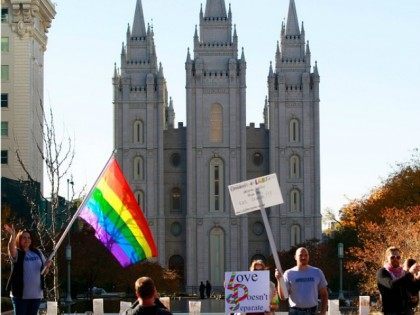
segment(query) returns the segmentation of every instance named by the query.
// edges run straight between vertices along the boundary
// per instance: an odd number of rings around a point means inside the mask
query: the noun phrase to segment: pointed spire
[[[116,63],[114,63],[114,78],[118,77],[117,76],[117,70]]]
[[[159,67],[158,76],[159,78],[163,78],[164,77],[163,72],[163,67],[161,62],[159,62]]]
[[[270,61],[269,73],[269,77],[272,77],[274,73],[273,72],[272,61]]]
[[[169,105],[169,109],[172,110],[173,110],[173,101],[171,96],[170,98]]]
[[[200,5],[200,18],[204,17],[203,16],[203,11],[202,2]]]
[[[205,17],[209,18],[210,17],[227,17],[226,11],[225,2],[224,0],[207,0],[206,2]]]
[[[130,30],[130,25],[128,22],[127,27],[127,33],[126,31],[128,37],[129,36],[130,36],[131,31]]]
[[[137,0],[134,18],[132,33],[132,36],[137,37],[144,37],[146,36],[146,32],[144,18],[143,13],[142,4],[141,0]]]
[[[268,99],[266,95],[265,99],[265,103],[264,106],[263,113],[265,128],[268,128],[268,122],[269,124],[268,115]]]
[[[125,46],[123,41],[122,43],[122,47],[121,54],[124,55],[125,55],[126,51],[125,53]]]
[[[304,36],[305,32],[304,27],[304,23],[302,20],[301,25],[301,35]]]
[[[298,20],[295,4],[294,0],[290,0],[286,28],[286,35],[300,35]]]
[[[315,61],[314,69],[313,73],[317,76],[319,76],[317,64],[317,61]]]
[[[232,3],[229,3],[228,16],[228,17],[231,21],[232,17],[231,4]]]
[[[233,37],[237,37],[236,23],[235,25],[234,23],[234,32]]]
[[[276,54],[276,56],[280,56],[280,50],[279,41],[277,41]]]
[[[198,40],[198,30],[197,25],[195,25],[195,29],[194,38],[195,40],[197,38]]]
[[[241,61],[245,61],[244,47],[242,47],[241,57]]]
[[[188,46],[187,53],[187,57],[186,61],[187,63],[191,63],[192,59],[191,61],[190,49]]]
[[[307,41],[306,46],[306,54],[309,55],[311,54],[309,45],[309,41]]]

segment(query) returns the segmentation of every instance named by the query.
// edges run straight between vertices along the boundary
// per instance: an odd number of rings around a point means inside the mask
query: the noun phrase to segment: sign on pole
[[[276,174],[272,174],[256,178],[246,181],[234,184],[228,186],[232,202],[236,215],[252,212],[256,210],[260,210],[261,206],[265,208],[284,203],[281,193]],[[262,206],[260,203],[256,189],[258,189],[261,195]]]
[[[240,271],[236,272],[225,272],[225,314],[236,313],[260,313],[270,310],[270,303],[271,299],[269,287],[270,287],[269,280],[269,271]]]
[[[228,186],[235,213],[237,215],[248,213],[260,209],[275,264],[279,272],[283,273],[281,266],[276,247],[271,228],[269,224],[265,208],[283,203],[283,199],[281,193],[276,174],[272,174],[256,178]],[[286,299],[288,296],[288,292],[283,278],[279,280],[283,295]]]

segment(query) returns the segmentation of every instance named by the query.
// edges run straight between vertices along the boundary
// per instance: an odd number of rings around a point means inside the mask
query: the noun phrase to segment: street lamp
[[[72,302],[71,293],[71,251],[70,232],[70,229],[67,235],[67,236],[67,238],[68,242],[65,251],[65,255],[67,263],[67,290],[66,303],[68,308],[68,312],[70,315],[71,311],[71,306]],[[74,183],[73,180],[67,179],[67,212],[69,216],[71,215],[70,206],[70,201],[69,188],[71,184],[73,188]]]
[[[342,267],[342,263],[344,256],[344,248],[343,243],[338,243],[338,256],[340,264],[339,265],[339,273],[340,277],[339,282],[339,294],[338,299],[340,300],[344,300],[344,297],[342,288],[343,280]]]

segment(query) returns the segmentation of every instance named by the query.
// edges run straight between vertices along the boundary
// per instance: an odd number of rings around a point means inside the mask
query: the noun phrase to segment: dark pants
[[[291,307],[289,310],[289,315],[315,315],[316,313],[316,307],[306,309],[302,309],[296,308]]]
[[[41,299],[24,299],[13,297],[12,300],[13,305],[14,309],[14,314],[17,315],[35,315],[39,312],[38,311],[41,301]]]

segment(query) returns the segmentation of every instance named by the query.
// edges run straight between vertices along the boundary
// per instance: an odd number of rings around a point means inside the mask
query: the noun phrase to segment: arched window
[[[173,188],[171,193],[172,203],[172,210],[175,211],[180,211],[181,209],[181,191],[178,187],[174,187],[176,188]]]
[[[136,120],[133,125],[133,139],[134,143],[139,143],[143,144],[144,142],[144,126],[143,121],[139,120]]]
[[[292,179],[296,179],[300,178],[300,159],[298,155],[292,155],[290,159],[290,178]]]
[[[300,140],[300,130],[299,121],[296,119],[294,118],[290,120],[289,127],[289,141],[292,142],[299,142]]]
[[[211,105],[210,114],[210,133],[209,137],[210,142],[215,143],[221,143],[223,140],[223,107],[219,104],[216,103]]]
[[[301,243],[301,229],[299,225],[295,224],[291,226],[290,235],[290,245],[292,246],[296,246]]]
[[[218,227],[214,227],[210,232],[210,245],[209,249],[210,261],[210,281],[213,285],[218,286],[223,285],[224,274],[225,268],[224,261],[225,263],[224,250],[224,231]]]
[[[136,200],[139,206],[143,212],[144,213],[145,213],[144,204],[144,192],[141,190],[137,190],[139,191],[135,191],[134,195],[135,195]]]
[[[219,158],[213,158],[210,163],[210,211],[223,211],[224,199],[224,166],[223,161]]]
[[[134,179],[137,180],[143,180],[144,178],[144,162],[142,157],[140,156],[136,156],[134,159],[133,171]]]
[[[290,193],[290,211],[295,212],[300,212],[301,210],[301,200],[300,191],[296,189],[292,189]]]

